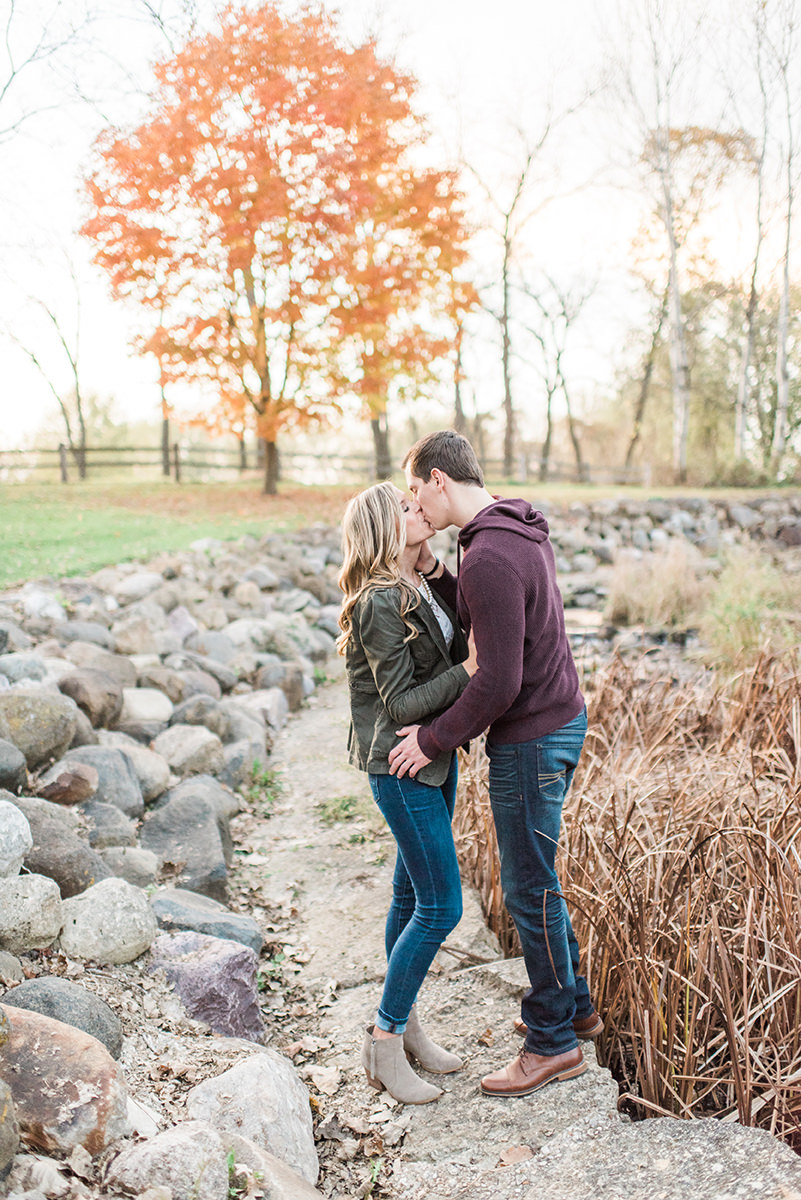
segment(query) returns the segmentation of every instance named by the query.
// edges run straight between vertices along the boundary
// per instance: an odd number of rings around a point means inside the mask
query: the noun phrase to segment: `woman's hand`
[[[415,569],[420,573],[427,574],[433,570],[437,562],[437,558],[431,549],[428,539],[420,544],[418,555],[415,565]]]
[[[468,638],[468,658],[462,664],[465,669],[472,678],[478,668],[477,651],[472,628]]]

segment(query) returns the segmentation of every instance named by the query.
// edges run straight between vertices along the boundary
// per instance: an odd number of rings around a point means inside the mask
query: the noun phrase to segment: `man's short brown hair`
[[[441,430],[425,436],[417,441],[406,454],[402,466],[410,468],[411,474],[424,482],[430,481],[432,469],[440,469],[455,482],[484,487],[484,476],[474,450],[469,441],[454,430]]]

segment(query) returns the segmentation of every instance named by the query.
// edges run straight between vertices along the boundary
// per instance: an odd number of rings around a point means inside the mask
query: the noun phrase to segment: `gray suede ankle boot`
[[[408,1056],[413,1057],[423,1069],[433,1073],[446,1074],[459,1070],[463,1065],[462,1059],[434,1043],[421,1027],[415,1004],[411,1010],[403,1037],[404,1048]]]
[[[366,1072],[368,1083],[378,1090],[384,1089],[395,1099],[403,1103],[414,1104],[423,1104],[437,1099],[442,1093],[441,1089],[420,1079],[411,1068],[404,1051],[403,1038],[399,1036],[383,1039],[376,1039],[372,1036],[374,1026],[367,1029],[362,1049],[361,1061]]]

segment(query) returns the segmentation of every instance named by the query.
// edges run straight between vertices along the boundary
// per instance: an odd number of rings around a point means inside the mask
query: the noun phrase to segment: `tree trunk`
[[[240,472],[244,472],[247,468],[247,456],[246,445],[244,436],[238,437],[239,453],[239,468]]]
[[[539,469],[539,478],[540,482],[546,482],[548,477],[553,433],[553,417],[552,412],[553,388],[549,387],[546,394],[546,435],[542,448]]]
[[[373,438],[375,457],[375,476],[377,480],[389,479],[392,474],[392,466],[389,443],[387,414],[385,412],[377,416],[373,416],[370,421]]]
[[[162,475],[169,478],[171,472],[170,455],[170,443],[169,438],[170,434],[169,427],[169,420],[166,416],[162,418],[161,439]]]
[[[786,235],[783,262],[782,283],[777,330],[776,367],[777,401],[771,449],[771,472],[777,478],[781,468],[787,434],[787,418],[789,403],[789,380],[787,346],[789,331],[789,305],[790,277],[789,270],[792,203],[792,191],[789,192],[786,225]]]
[[[656,355],[667,310],[668,298],[668,291],[666,290],[663,297],[658,316],[658,321],[653,333],[646,361],[635,410],[632,432],[625,458],[625,467],[631,467],[633,456],[641,435],[646,403],[655,362]]]
[[[456,346],[456,358],[454,380],[454,430],[463,435],[467,435],[467,423],[462,400],[461,388],[462,378],[462,355],[461,351],[462,341],[462,328],[460,323],[457,331]]]
[[[674,416],[673,423],[673,468],[676,483],[686,482],[690,397],[690,374],[682,309],[678,262],[678,251],[675,232],[669,166],[662,166],[662,181],[664,204],[664,221],[668,239],[669,259],[669,344]]]
[[[504,239],[504,254],[502,280],[503,294],[503,304],[501,316],[502,351],[502,362],[504,393],[503,407],[504,415],[503,464],[504,478],[510,478],[513,471],[514,441],[514,418],[511,381],[510,318],[510,281],[509,277],[511,249],[511,244],[507,235]]]
[[[263,438],[263,442],[265,477],[263,493],[267,495],[276,495],[278,491],[279,469],[279,455],[277,442]]]

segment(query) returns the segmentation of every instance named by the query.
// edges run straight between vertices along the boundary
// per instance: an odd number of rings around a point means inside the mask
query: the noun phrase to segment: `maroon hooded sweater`
[[[432,761],[444,750],[455,748],[489,728],[492,740],[503,745],[524,742],[554,732],[579,715],[585,705],[565,629],[562,597],[556,582],[555,562],[546,518],[523,499],[500,499],[479,512],[458,534],[461,557],[458,579],[447,571],[431,584],[457,612],[466,631],[473,627],[480,666],[459,698],[447,711],[419,731],[419,746]]]

